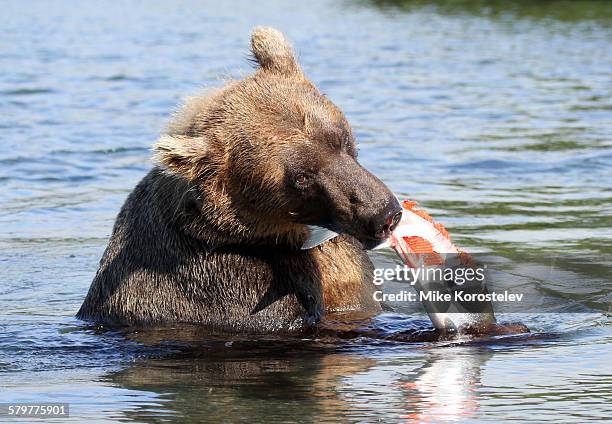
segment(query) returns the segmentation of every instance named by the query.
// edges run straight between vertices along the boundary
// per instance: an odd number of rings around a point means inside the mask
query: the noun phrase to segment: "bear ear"
[[[302,71],[296,59],[291,45],[285,38],[281,32],[271,27],[257,27],[252,31],[251,42],[251,46],[252,52],[257,62],[264,70],[288,76],[293,76],[302,77]]]
[[[202,173],[208,153],[208,143],[204,137],[193,137],[181,135],[173,135],[163,134],[154,145],[155,159],[163,165],[170,171],[181,174],[189,180],[193,180],[198,177]]]

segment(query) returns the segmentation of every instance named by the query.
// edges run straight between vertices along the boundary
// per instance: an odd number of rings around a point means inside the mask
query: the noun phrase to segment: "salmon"
[[[470,267],[476,273],[476,263],[470,255],[457,247],[452,241],[449,233],[443,225],[434,221],[428,213],[416,207],[417,203],[408,199],[401,202],[403,210],[401,221],[392,233],[388,240],[376,248],[391,247],[407,267],[424,270],[413,284],[432,323],[436,329],[446,331],[450,330],[459,332],[470,329],[490,327],[496,324],[492,303],[488,301],[468,302],[455,301],[455,292],[474,294],[487,294],[485,279],[459,283],[455,279],[423,278],[427,269],[437,268],[442,272],[456,272],[459,268],[463,272]],[[452,300],[448,302],[437,301],[435,295],[440,293],[449,294]]]
[[[452,241],[449,233],[443,225],[434,221],[428,213],[416,207],[417,203],[409,200],[400,202],[403,208],[401,220],[388,239],[374,249],[392,248],[407,267],[425,270],[438,269],[442,271],[450,269],[467,268],[475,268],[475,262],[471,256],[457,247]],[[481,301],[474,303],[457,301],[443,302],[436,300],[434,294],[453,294],[457,291],[466,292],[471,294],[488,293],[484,281],[467,284],[458,284],[454,281],[426,278],[421,277],[414,280],[413,286],[417,291],[419,298],[435,328],[442,331],[468,332],[472,333],[497,326],[491,301]],[[336,237],[338,233],[322,227],[309,226],[310,236],[303,245],[302,249],[309,249]]]

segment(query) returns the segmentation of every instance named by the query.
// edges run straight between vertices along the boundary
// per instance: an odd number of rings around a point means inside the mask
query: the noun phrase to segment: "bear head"
[[[358,163],[355,139],[344,114],[305,77],[289,43],[279,31],[271,28],[257,28],[252,32],[251,47],[257,69],[255,74],[243,80],[229,83],[223,88],[203,96],[188,99],[155,145],[157,159],[167,172],[188,182],[192,218],[187,225],[192,233],[212,243],[244,243],[258,245],[270,242],[283,245],[300,246],[308,235],[307,225],[317,225],[354,236],[367,248],[373,247],[388,237],[399,219],[401,209],[395,197],[385,185]]]

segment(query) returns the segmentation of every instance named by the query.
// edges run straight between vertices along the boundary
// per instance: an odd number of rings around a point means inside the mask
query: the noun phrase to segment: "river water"
[[[583,422],[612,416],[611,244],[612,240],[612,3],[599,1],[501,2],[306,2],[302,3],[144,2],[98,3],[7,1],[0,18],[0,402],[69,402],[72,420],[157,422],[214,421],[317,422],[343,416],[345,421],[434,422],[459,421]],[[360,338],[340,344],[317,340],[285,340],[206,336],[197,328],[173,328],[129,334],[92,328],[73,318],[88,289],[123,199],[151,166],[149,149],[181,97],[252,72],[247,61],[249,29],[262,24],[278,27],[293,41],[307,75],[344,110],[359,141],[361,162],[401,196],[415,199],[448,228],[460,247],[491,257],[509,287],[524,287],[561,302],[543,302],[542,307],[517,317],[532,330],[529,336],[479,338],[437,342],[402,343]],[[426,316],[397,304],[397,313],[382,315],[375,324],[391,332],[428,326]],[[391,253],[374,253],[373,258],[378,266],[395,263]]]

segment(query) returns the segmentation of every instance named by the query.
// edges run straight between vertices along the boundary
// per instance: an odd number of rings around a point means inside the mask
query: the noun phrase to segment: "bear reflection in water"
[[[247,415],[255,421],[269,417],[293,419],[305,416],[317,421],[358,413],[360,417],[374,418],[382,412],[404,418],[438,420],[470,417],[479,410],[477,394],[482,367],[494,353],[494,344],[528,343],[533,334],[499,339],[446,340],[433,343],[417,343],[418,329],[427,325],[427,321],[390,314],[385,322],[372,323],[370,334],[378,327],[381,336],[393,334],[393,328],[410,327],[414,330],[411,344],[348,333],[340,329],[337,338],[329,327],[321,337],[297,338],[211,335],[199,326],[149,329],[125,334],[127,339],[152,347],[161,346],[165,352],[163,358],[139,360],[126,369],[105,375],[106,380],[132,390],[147,391],[155,394],[155,400],[125,413],[126,418],[141,422],[159,414],[180,417],[185,420],[234,421]],[[385,354],[377,356],[375,351],[386,352],[390,347],[394,353],[392,363],[385,362]],[[261,407],[263,398],[267,407]]]

